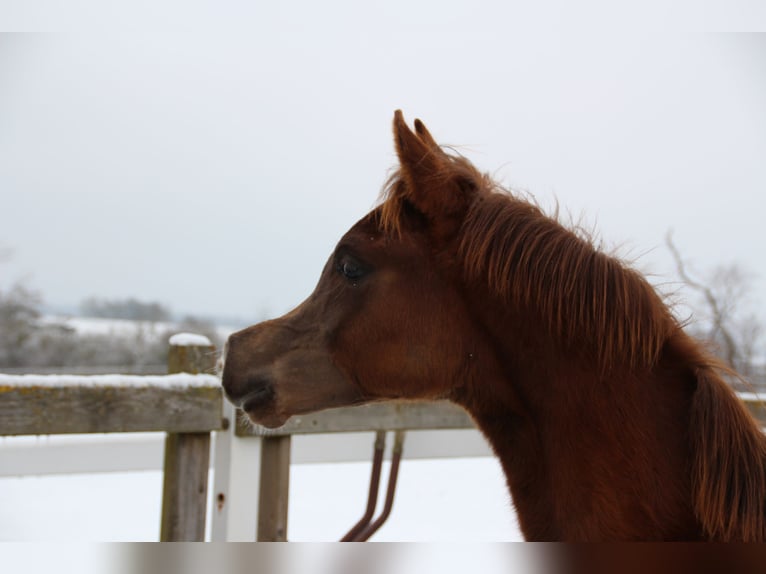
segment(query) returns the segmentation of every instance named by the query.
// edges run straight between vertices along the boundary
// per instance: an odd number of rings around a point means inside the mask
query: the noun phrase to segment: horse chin
[[[264,427],[270,429],[277,429],[283,426],[289,419],[291,415],[286,415],[276,412],[264,413],[266,412],[246,411],[245,412],[248,418],[252,424]]]
[[[247,418],[249,418],[251,423],[273,430],[283,426],[291,417],[286,416],[275,413],[272,415],[266,416],[260,415],[254,416],[247,412]]]
[[[258,393],[256,396],[243,404],[242,408],[251,423],[271,429],[275,429],[284,425],[291,416],[282,412],[277,407],[273,393],[269,393],[265,397],[263,393]]]

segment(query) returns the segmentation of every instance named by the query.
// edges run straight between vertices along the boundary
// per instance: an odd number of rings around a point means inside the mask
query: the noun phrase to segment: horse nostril
[[[246,411],[251,411],[272,401],[275,397],[275,391],[273,386],[270,382],[259,379],[255,386],[251,387],[249,392],[241,399],[240,404],[241,408]]]
[[[245,407],[247,404],[264,402],[274,397],[274,387],[269,377],[260,375],[245,377],[238,377],[225,370],[222,380],[222,384],[228,400],[238,407]]]

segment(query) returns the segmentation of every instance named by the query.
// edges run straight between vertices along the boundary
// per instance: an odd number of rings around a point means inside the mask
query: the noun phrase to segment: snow
[[[39,375],[35,374],[15,375],[0,374],[0,386],[36,386],[53,387],[76,386],[142,387],[157,386],[180,388],[189,387],[220,387],[220,379],[214,375],[202,374],[179,373],[168,375],[125,375],[119,374],[97,375]]]
[[[144,321],[138,321],[127,319],[103,318],[53,315],[46,315],[40,318],[40,322],[45,325],[60,326],[71,329],[81,335],[103,335],[130,336],[140,332],[157,336],[175,327],[175,323],[160,321],[156,322]]]
[[[192,333],[183,332],[174,335],[170,337],[169,342],[170,346],[212,346],[211,341],[206,336]]]
[[[371,540],[384,542],[408,541],[413,542],[482,542],[522,540],[499,461],[492,457],[473,458],[402,460],[392,512],[388,520]],[[367,500],[371,466],[369,462],[353,463],[328,463],[290,466],[290,500],[288,520],[288,539],[294,541],[336,541],[363,515]],[[389,474],[390,462],[385,462],[382,469],[377,514],[381,511]]]
[[[150,340],[155,340],[178,327],[177,323],[162,321],[153,322],[147,321],[138,321],[126,319],[101,318],[55,315],[46,315],[40,318],[40,322],[45,325],[58,326],[70,329],[80,335],[134,336],[140,334]],[[215,329],[217,336],[224,340],[232,333],[240,329],[242,327],[227,325],[216,325]]]
[[[0,479],[0,506],[3,518],[0,522],[0,541],[76,542],[157,541],[159,534],[163,477],[161,471],[143,471],[4,478]],[[390,518],[372,539],[376,541],[461,542],[519,541],[521,537],[500,466],[496,459],[487,457],[466,459],[404,460],[401,466],[394,505]],[[337,540],[359,519],[365,508],[370,471],[370,462],[348,463],[298,464],[291,466],[288,539],[292,541],[328,542]],[[387,461],[383,468],[382,483],[377,513],[382,507],[389,466]]]

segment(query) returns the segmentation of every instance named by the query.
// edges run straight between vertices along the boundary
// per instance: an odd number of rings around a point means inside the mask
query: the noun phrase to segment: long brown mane
[[[462,231],[460,252],[467,276],[472,279],[485,278],[492,290],[510,305],[534,309],[551,335],[567,348],[593,344],[586,354],[605,372],[617,367],[641,369],[655,364],[664,342],[677,325],[672,315],[642,275],[622,266],[621,262],[595,249],[589,241],[545,215],[534,205],[506,194],[494,192],[484,195],[470,207]]]
[[[678,322],[646,279],[617,259],[599,251],[583,232],[568,229],[531,202],[515,196],[495,183],[487,175],[481,175],[465,159],[447,156],[482,188],[466,214],[460,232],[459,254],[466,279],[486,282],[493,293],[508,305],[534,309],[552,337],[567,348],[589,344],[594,346],[587,350],[587,361],[596,363],[605,374],[613,368],[650,369],[657,361],[665,342],[679,327]],[[407,188],[396,173],[386,186],[381,207],[381,225],[389,231],[399,231],[405,211]]]
[[[458,235],[458,259],[466,281],[483,282],[501,305],[533,309],[560,349],[575,350],[603,377],[620,370],[636,374],[651,373],[662,362],[672,361],[675,368],[689,373],[696,387],[690,402],[688,437],[693,506],[702,531],[708,539],[727,541],[766,541],[766,440],[750,415],[721,375],[729,371],[686,334],[661,297],[642,275],[626,266],[623,262],[598,250],[589,239],[544,214],[539,207],[504,190],[462,158],[446,155],[452,168],[448,174],[432,173],[433,180],[456,181],[479,189],[464,216]],[[407,219],[409,186],[398,173],[393,175],[382,195],[379,223],[388,233],[398,233]]]

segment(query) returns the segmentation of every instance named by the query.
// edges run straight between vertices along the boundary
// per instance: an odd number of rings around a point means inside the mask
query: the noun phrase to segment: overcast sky
[[[326,3],[276,3],[229,14],[233,26],[170,32],[158,26],[135,29],[134,22],[88,33],[3,35],[0,41],[0,247],[12,256],[0,265],[0,290],[21,279],[41,292],[51,306],[76,306],[85,296],[134,297],[163,302],[178,312],[258,319],[288,310],[309,294],[328,255],[343,232],[372,207],[395,159],[390,126],[395,108],[402,108],[408,121],[421,117],[439,141],[455,147],[506,185],[531,192],[544,206],[558,204],[595,227],[607,246],[619,245],[659,282],[677,280],[663,239],[670,228],[680,249],[699,271],[736,260],[756,276],[756,300],[766,284],[766,36],[677,32],[593,32],[567,25],[567,13],[548,14],[559,24],[545,33],[514,24],[512,13],[474,3],[439,3],[438,13],[393,0],[380,8],[361,2],[333,12]]]

